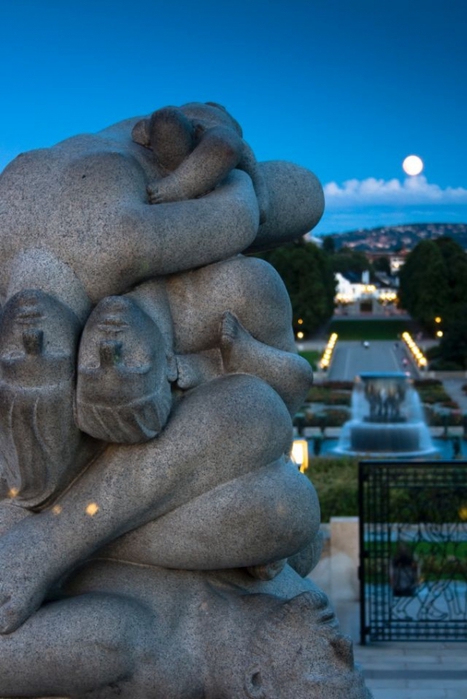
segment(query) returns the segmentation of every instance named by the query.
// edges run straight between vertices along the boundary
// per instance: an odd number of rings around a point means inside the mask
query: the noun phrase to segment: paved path
[[[375,643],[364,646],[359,645],[359,603],[355,601],[342,601],[335,602],[334,607],[343,632],[353,638],[355,660],[362,668],[367,684],[375,699],[467,699],[467,643],[408,642],[390,643]]]
[[[467,699],[467,643],[414,643],[389,643],[355,647],[355,659],[362,667],[368,688],[373,692],[374,699]]]
[[[409,372],[412,377],[419,375],[410,359],[409,354],[403,343],[395,343],[391,341],[373,341],[369,343],[369,347],[365,348],[362,343],[354,341],[338,341],[336,345],[328,375],[329,380],[353,381],[355,376],[363,372]],[[408,362],[405,366],[403,361]]]

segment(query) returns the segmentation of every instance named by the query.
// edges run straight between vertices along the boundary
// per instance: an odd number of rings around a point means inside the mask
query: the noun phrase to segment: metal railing
[[[361,620],[361,644],[370,641],[467,641],[467,461],[434,462],[399,461],[363,461],[359,466],[360,562]]]

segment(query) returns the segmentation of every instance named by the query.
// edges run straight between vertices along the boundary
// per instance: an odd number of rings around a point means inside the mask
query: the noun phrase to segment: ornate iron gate
[[[360,558],[361,623],[361,641],[405,641],[410,640],[467,641],[467,461],[438,462],[366,461],[359,464]]]

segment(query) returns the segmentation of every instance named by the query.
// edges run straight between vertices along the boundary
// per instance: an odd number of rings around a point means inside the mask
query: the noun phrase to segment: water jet
[[[340,454],[378,456],[402,458],[416,458],[435,454],[437,450],[433,445],[429,430],[424,418],[422,406],[417,392],[413,386],[413,382],[403,373],[393,372],[379,373],[363,373],[356,377],[351,404],[351,419],[344,424],[335,452]]]

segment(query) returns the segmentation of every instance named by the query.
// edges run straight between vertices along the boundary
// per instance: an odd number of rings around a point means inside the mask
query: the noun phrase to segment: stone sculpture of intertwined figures
[[[293,416],[312,382],[311,369],[295,352],[289,300],[281,280],[266,262],[243,254],[297,239],[317,223],[324,207],[321,187],[311,171],[283,161],[258,163],[236,120],[221,105],[193,103],[159,109],[148,117],[125,120],[97,134],[76,136],[49,148],[21,154],[0,175],[0,449],[2,469],[0,515],[0,696],[5,697],[83,697],[135,699],[363,699],[370,696],[353,664],[351,641],[341,635],[325,596],[306,577],[319,555],[319,507],[314,488],[289,459]]]

